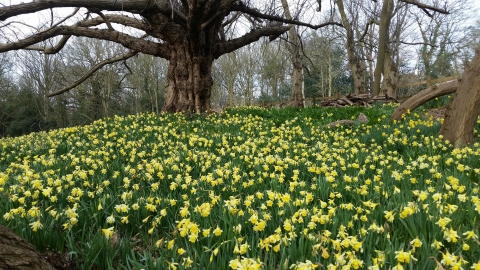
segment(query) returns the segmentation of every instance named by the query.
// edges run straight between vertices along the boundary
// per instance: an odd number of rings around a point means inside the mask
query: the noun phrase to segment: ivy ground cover
[[[326,109],[318,108],[276,110],[255,108],[231,109],[221,115],[201,116],[186,116],[182,114],[145,114],[101,120],[87,126],[62,129],[0,140],[0,221],[41,250],[57,250],[74,260],[79,269],[375,269],[480,269],[480,251],[479,232],[480,202],[479,193],[480,147],[478,142],[470,147],[455,149],[436,135],[441,122],[416,114],[407,115],[403,121],[393,122],[386,120],[393,107],[384,106],[369,109],[361,108]],[[328,122],[357,116],[359,112],[364,112],[371,121],[351,127],[324,127]]]

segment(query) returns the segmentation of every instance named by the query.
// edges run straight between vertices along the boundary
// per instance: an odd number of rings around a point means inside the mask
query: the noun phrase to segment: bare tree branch
[[[439,46],[430,43],[420,42],[409,42],[401,41],[402,40],[398,41],[399,43],[407,45],[421,45],[434,47],[438,47]],[[398,42],[394,40],[395,41],[390,41],[393,42]]]
[[[140,20],[135,18],[124,15],[119,15],[112,14],[108,15],[104,15],[104,17],[97,17],[90,19],[81,21],[74,25],[78,26],[87,27],[91,27],[100,25],[105,22],[105,20],[111,23],[115,23],[134,28],[139,29],[137,30],[147,31],[148,27],[148,25]]]
[[[238,19],[241,15],[243,13],[239,12],[236,12],[235,15],[234,15],[229,19],[228,19],[224,22],[222,23],[222,27],[224,27],[230,24],[234,21]]]
[[[131,69],[128,65],[126,59],[125,61],[124,59],[123,64],[127,69],[129,72],[125,74],[124,75],[119,82],[117,87],[120,88],[121,86],[121,84],[125,78],[129,75],[133,75],[133,73]]]
[[[71,35],[65,35],[67,36],[63,36],[61,40],[53,47],[48,47],[30,46],[24,48],[27,50],[31,50],[44,52],[42,53],[46,54],[53,54],[57,53],[62,50],[68,41],[70,39]]]
[[[22,49],[42,41],[46,39],[61,35],[66,35],[81,36],[111,41],[118,43],[129,49],[168,59],[170,55],[170,52],[166,45],[157,43],[140,38],[135,37],[120,32],[104,29],[100,29],[72,26],[60,26],[49,29],[47,32],[38,33],[26,38],[13,43],[4,44],[0,44],[0,52],[6,52],[6,51]]]
[[[398,1],[414,5],[422,9],[430,17],[431,17],[430,13],[426,10],[429,10],[440,13],[445,14],[449,14],[451,13],[444,9],[443,9],[433,6],[418,2],[415,0],[400,0]]]
[[[91,69],[83,75],[80,79],[76,81],[72,84],[66,87],[56,91],[48,94],[48,97],[52,97],[58,95],[59,95],[72,89],[79,85],[91,76],[97,71],[106,65],[125,60],[134,56],[139,52],[133,51],[131,51],[127,53],[126,54],[107,59],[97,64]]]
[[[372,19],[368,21],[365,27],[364,33],[362,35],[358,40],[358,42],[362,42],[368,32],[369,28],[372,24],[375,24],[375,20]]]
[[[228,53],[251,43],[258,40],[264,36],[278,36],[288,31],[290,27],[288,26],[278,26],[274,27],[266,27],[258,29],[255,29],[241,37],[224,42],[217,45],[217,52],[215,55],[215,59],[226,53]]]
[[[98,17],[87,20],[84,20],[76,23],[75,26],[90,27],[101,25],[103,23],[108,22],[112,22],[116,23],[141,30],[146,31],[146,26],[140,21],[136,19],[127,16],[115,15],[105,15],[102,17]],[[31,50],[41,51],[47,54],[54,54],[59,52],[65,45],[72,35],[65,35],[54,47],[48,48],[36,46],[29,46],[24,49]],[[48,29],[45,30],[38,33],[43,33],[57,26],[61,23],[75,14],[75,12],[69,16],[65,18],[61,21]],[[110,29],[114,30],[112,26]],[[75,10],[78,11],[78,8]]]
[[[103,20],[109,29],[113,31],[115,30],[108,19],[107,18],[101,11],[94,11],[94,13],[98,14]]]
[[[27,24],[23,22],[17,21],[13,21],[9,22],[1,26],[0,27],[1,28],[3,28],[13,24],[18,24],[23,25],[27,27],[32,28],[38,31],[41,31],[38,28],[31,25]]]
[[[174,13],[173,21],[184,26],[187,20],[184,14],[180,13],[171,6],[169,0],[159,0],[155,1],[147,0],[128,0],[120,1],[102,0],[90,1],[68,0],[49,0],[47,1],[36,1],[15,5],[0,7],[0,21],[19,15],[34,13],[43,10],[58,7],[83,7],[89,9],[115,11],[122,11],[136,14],[159,13],[169,17]]]
[[[317,29],[330,25],[336,25],[342,27],[344,25],[338,22],[329,22],[323,23],[319,25],[314,25],[298,21],[299,20],[290,20],[276,16],[264,14],[254,9],[248,7],[244,5],[238,5],[236,4],[232,6],[232,10],[234,11],[238,11],[257,17],[269,20],[275,21],[292,24],[296,25],[305,26],[313,29]]]

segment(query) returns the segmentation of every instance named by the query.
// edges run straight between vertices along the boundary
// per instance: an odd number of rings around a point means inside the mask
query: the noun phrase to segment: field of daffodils
[[[99,120],[90,125],[56,130],[0,140],[0,221],[39,249],[59,251],[75,262],[78,269],[379,269],[480,269],[480,199],[479,195],[480,169],[479,124],[475,136],[476,143],[470,147],[457,149],[437,136],[441,121],[426,117],[422,112],[407,114],[402,121],[390,122],[387,118],[394,108],[386,105],[368,109],[358,108],[329,109],[324,108],[284,109],[241,108],[227,110],[221,115],[191,116],[180,114],[143,114]],[[368,116],[370,122],[342,127],[324,127],[327,123],[341,119],[354,119],[361,112]]]

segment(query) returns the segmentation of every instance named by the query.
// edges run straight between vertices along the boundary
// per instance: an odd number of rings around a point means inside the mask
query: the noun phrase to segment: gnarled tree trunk
[[[166,101],[163,110],[171,112],[188,112],[192,111],[199,113],[210,110],[210,106],[211,86],[214,84],[211,76],[211,70],[214,58],[212,54],[208,55],[207,53],[201,51],[188,41],[184,41],[183,43],[176,46],[172,46],[172,50],[171,54],[167,77],[169,86]]]
[[[20,237],[14,234],[12,230],[0,224],[0,269],[36,270],[52,270],[56,269],[45,260],[39,252],[30,244]]]

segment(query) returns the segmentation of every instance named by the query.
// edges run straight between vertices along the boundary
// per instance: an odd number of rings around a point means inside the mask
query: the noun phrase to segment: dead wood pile
[[[371,107],[372,104],[376,102],[386,103],[393,102],[400,102],[396,98],[385,95],[371,96],[367,94],[362,94],[358,95],[348,95],[333,99],[331,99],[321,102],[320,105],[324,107],[333,107],[356,106],[360,106]]]

